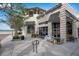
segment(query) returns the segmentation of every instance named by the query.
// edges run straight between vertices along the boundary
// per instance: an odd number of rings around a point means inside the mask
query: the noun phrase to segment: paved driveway
[[[5,56],[70,56],[74,55],[79,56],[79,41],[73,43],[71,42],[66,43],[59,45],[54,44],[56,45],[54,45],[46,40],[44,39],[43,39],[35,38],[37,39],[33,38],[26,38],[26,40],[14,41],[12,41],[10,40],[11,36],[7,38],[8,42],[7,40],[6,43],[2,45],[2,47],[3,45],[2,50],[0,50],[1,51],[0,54],[0,55]],[[34,52],[33,51],[32,41],[36,40],[36,39],[40,41],[39,45],[38,46],[38,53]]]

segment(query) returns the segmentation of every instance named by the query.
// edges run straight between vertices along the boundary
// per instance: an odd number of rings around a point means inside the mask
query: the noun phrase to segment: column
[[[62,5],[60,12],[60,16],[59,14],[60,18],[60,39],[65,41],[63,42],[66,42],[66,17],[64,11],[64,7]]]
[[[24,26],[22,29],[22,33],[26,38],[27,34],[27,26]]]
[[[48,22],[48,35],[52,35],[52,23],[50,22]]]
[[[35,33],[39,34],[39,24],[36,18],[35,25]]]
[[[78,38],[78,27],[77,26],[78,24],[74,22],[72,24],[72,33],[73,37]]]

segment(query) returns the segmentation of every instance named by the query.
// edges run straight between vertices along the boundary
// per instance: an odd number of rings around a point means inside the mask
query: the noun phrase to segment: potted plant
[[[35,38],[35,36],[36,38],[38,34],[37,34],[33,32],[31,33],[31,37]]]
[[[55,44],[59,44],[60,43],[60,39],[58,38],[54,38],[53,43]]]

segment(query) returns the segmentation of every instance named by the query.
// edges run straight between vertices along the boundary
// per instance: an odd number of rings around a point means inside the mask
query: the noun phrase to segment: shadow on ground
[[[2,53],[3,53],[4,49],[3,47],[0,47],[0,57]]]

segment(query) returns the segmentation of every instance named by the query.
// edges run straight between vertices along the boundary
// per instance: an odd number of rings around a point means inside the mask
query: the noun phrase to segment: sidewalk
[[[72,43],[72,42],[65,43],[60,45],[55,45],[57,44],[54,45],[44,40],[43,42],[42,40],[38,48],[38,53],[33,52],[35,53],[32,52],[32,51],[28,54],[31,56],[70,56],[74,55],[75,56],[79,56],[79,41],[77,42]]]
[[[27,38],[24,40],[15,41],[11,41],[11,36],[7,37],[3,42],[2,40],[2,51],[1,55],[4,56],[11,56],[24,55],[23,51],[27,53],[24,54],[29,54],[30,51],[32,51],[32,41],[36,40],[34,39],[36,38]]]

